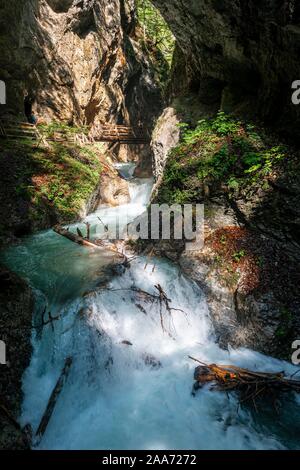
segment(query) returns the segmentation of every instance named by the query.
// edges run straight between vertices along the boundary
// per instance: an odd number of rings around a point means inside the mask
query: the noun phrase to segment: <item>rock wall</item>
[[[186,251],[184,241],[172,240],[162,240],[141,245],[141,251],[145,255],[152,254],[165,257],[178,264],[185,275],[197,282],[205,294],[214,328],[217,342],[224,349],[246,347],[276,357],[290,361],[293,353],[292,345],[300,336],[300,299],[298,286],[300,281],[300,253],[286,243],[280,243],[271,234],[267,236],[240,223],[238,215],[223,196],[205,200],[205,241],[202,251]],[[154,202],[158,203],[154,193]],[[240,260],[234,257],[242,256]]]
[[[29,448],[29,444],[24,433],[18,427],[10,417],[12,417],[17,420],[19,415],[22,398],[21,383],[23,372],[29,364],[31,352],[31,334],[32,314],[34,301],[32,291],[26,283],[26,282],[0,265],[0,280],[1,284],[0,301],[0,339],[6,343],[7,365],[1,365],[0,386],[0,395],[1,399],[0,406],[0,449],[10,449],[17,450]]]
[[[0,3],[1,18],[0,23],[1,37],[0,78],[6,82],[7,90],[7,106],[1,106],[1,112],[23,115],[23,101],[26,90],[33,93],[37,100],[37,114],[45,121],[54,120],[64,121],[70,124],[124,123],[136,128],[142,124],[146,125],[146,131],[150,132],[156,114],[161,104],[160,90],[153,77],[151,61],[142,49],[136,26],[137,22],[134,0],[35,0],[14,0]],[[135,148],[127,149],[135,156],[140,151]],[[147,158],[152,162],[148,152]]]
[[[246,194],[237,194],[228,201],[223,187],[219,195],[211,194],[205,201],[206,216],[205,220],[206,240],[203,250],[198,253],[183,252],[183,246],[167,242],[158,244],[157,252],[179,262],[183,271],[198,282],[205,292],[219,343],[223,348],[244,346],[290,360],[292,341],[298,338],[300,329],[299,298],[297,291],[299,267],[299,221],[298,206],[299,190],[298,178],[299,173],[296,168],[292,182],[284,173],[272,183],[269,192],[258,185]],[[197,120],[209,117],[219,109],[237,114],[247,119],[258,118],[295,142],[299,142],[300,107],[292,104],[292,83],[300,77],[299,53],[300,37],[300,11],[299,2],[292,0],[266,0],[258,1],[231,0],[153,0],[167,21],[177,40],[169,92],[171,105],[180,121],[196,126]],[[232,233],[246,249],[244,253],[255,251],[264,255],[262,265],[247,267],[248,259],[239,266],[239,281],[231,273],[230,262],[225,270],[219,264],[220,254],[216,248],[216,241],[225,234]],[[166,109],[158,122],[154,135],[154,172],[160,174],[167,159],[160,144],[161,134],[170,133],[163,122]],[[172,138],[164,135],[164,141]],[[248,233],[245,226],[251,229]]]
[[[167,21],[175,36],[183,54],[181,58],[177,56],[176,75],[171,90],[176,93],[181,92],[175,84],[183,82],[180,77],[184,76],[185,87],[181,86],[182,92],[189,84],[189,89],[205,98],[217,97],[225,110],[241,112],[245,114],[257,115],[297,139],[300,120],[300,107],[292,104],[291,99],[292,92],[291,87],[293,81],[300,78],[299,54],[300,36],[300,25],[299,4],[298,0],[268,0],[254,1],[234,0],[230,1],[220,0],[152,0]]]
[[[177,116],[176,110],[172,107],[168,107],[163,112],[156,124],[152,137],[152,146],[154,159],[153,166],[155,179],[159,185],[159,180],[163,173],[169,151],[178,144],[180,137],[180,129],[179,124],[180,120]]]
[[[217,339],[221,347],[226,349],[230,346],[235,348],[245,347],[290,361],[293,352],[292,344],[300,335],[300,299],[298,290],[299,278],[299,252],[289,252],[286,245],[279,244],[272,236],[268,237],[261,233],[253,231],[240,224],[236,212],[221,198],[212,202],[207,201],[205,206],[206,214],[205,223],[206,239],[203,249],[199,252],[182,251],[179,263],[184,273],[196,281],[205,292]],[[244,247],[245,256],[240,262],[231,262],[230,257],[235,256],[236,246]],[[225,262],[220,247],[224,242],[228,255]],[[253,262],[254,255],[258,256],[259,262]],[[234,271],[234,263],[239,267]]]

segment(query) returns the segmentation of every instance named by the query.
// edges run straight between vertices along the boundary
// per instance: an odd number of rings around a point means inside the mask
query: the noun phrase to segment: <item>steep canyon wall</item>
[[[1,106],[1,113],[24,116],[23,103],[25,92],[31,92],[37,97],[37,113],[43,121],[57,120],[72,124],[84,124],[113,123],[131,125],[135,128],[144,125],[147,132],[151,131],[153,121],[161,104],[161,94],[152,72],[151,61],[143,49],[138,32],[135,4],[134,0],[23,0],[13,0],[9,2],[0,0],[0,12],[1,36],[0,79],[5,81],[7,88],[7,106]],[[145,158],[151,159],[148,154]]]
[[[291,102],[291,85],[294,80],[300,79],[299,55],[300,51],[300,9],[298,0],[231,0],[153,0],[154,4],[159,8],[176,37],[180,49],[175,66],[176,70],[176,83],[172,85],[172,94],[179,94],[188,89],[196,92],[203,103],[218,101],[225,111],[237,111],[264,119],[296,140],[300,123],[300,109]]]

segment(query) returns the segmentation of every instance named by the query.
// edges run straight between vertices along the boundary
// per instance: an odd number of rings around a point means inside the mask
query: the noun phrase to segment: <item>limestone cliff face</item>
[[[299,53],[300,37],[300,9],[298,0],[251,0],[247,1],[241,0],[153,0],[154,4],[159,8],[176,37],[184,59],[181,63],[181,72],[184,61],[186,75],[184,84],[204,98],[211,97],[211,89],[225,110],[231,111],[236,109],[257,114],[269,121],[276,124],[295,138],[298,133],[300,118],[300,108],[291,103],[291,85],[294,80],[300,79]],[[177,72],[175,82],[181,82]]]
[[[175,109],[171,107],[167,107],[157,121],[156,126],[153,133],[152,145],[154,158],[154,162],[153,167],[155,180],[158,182],[160,178],[163,174],[165,165],[169,151],[177,145],[179,141],[180,137],[179,119],[178,118]]]
[[[0,79],[5,80],[7,87],[7,106],[3,107],[5,112],[23,115],[23,101],[25,91],[32,91],[37,97],[37,114],[47,120],[62,120],[71,124],[82,123],[89,124],[108,122],[129,124],[136,127],[143,122],[149,130],[160,103],[160,92],[153,78],[150,60],[141,49],[139,38],[136,32],[135,0],[30,0],[5,2],[1,1],[0,5],[1,19],[1,32]]]

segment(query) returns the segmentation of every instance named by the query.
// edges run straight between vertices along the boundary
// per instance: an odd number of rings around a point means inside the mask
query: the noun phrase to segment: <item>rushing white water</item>
[[[66,357],[74,358],[70,374],[60,395],[53,414],[42,440],[35,445],[41,449],[272,449],[298,448],[299,425],[295,424],[296,401],[284,403],[279,420],[272,409],[264,409],[263,415],[258,415],[249,408],[238,408],[237,398],[206,389],[200,390],[194,398],[191,394],[195,364],[187,357],[191,355],[205,362],[231,363],[255,369],[292,372],[294,368],[288,364],[245,349],[222,351],[216,343],[205,299],[198,285],[183,276],[176,265],[164,260],[137,258],[131,264],[130,269],[106,283],[101,273],[104,262],[103,255],[91,254],[49,231],[26,240],[22,245],[7,252],[5,261],[28,278],[41,293],[35,318],[39,318],[47,297],[49,311],[61,314],[61,319],[33,334],[34,351],[30,366],[25,374],[23,385],[25,395],[21,424],[31,423],[35,432],[45,410],[50,395],[62,370]],[[98,217],[106,224],[114,211],[128,212],[134,217],[143,212],[151,191],[151,181],[131,180],[131,204],[118,208],[102,208],[87,218],[94,227],[100,223]],[[142,294],[142,290],[155,295],[159,283],[171,300],[172,314]],[[131,167],[122,169],[129,178]],[[91,290],[90,294],[83,296],[85,290]]]

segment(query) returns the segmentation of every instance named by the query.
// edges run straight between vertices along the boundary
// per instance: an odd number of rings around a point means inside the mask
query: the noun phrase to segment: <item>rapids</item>
[[[136,258],[124,273],[107,279],[104,268],[108,258],[80,247],[49,231],[25,238],[21,245],[7,249],[1,259],[12,269],[28,279],[35,290],[37,299],[34,320],[38,325],[45,307],[53,316],[60,315],[60,319],[40,329],[33,329],[32,340],[34,350],[30,365],[23,377],[24,402],[20,420],[21,426],[29,423],[36,431],[67,356],[73,356],[73,365],[42,440],[33,444],[36,449],[266,449],[299,448],[300,427],[299,422],[299,400],[290,398],[283,403],[279,415],[266,405],[259,415],[251,407],[239,406],[236,396],[202,389],[194,398],[191,394],[195,364],[188,358],[189,354],[206,362],[230,363],[255,369],[294,372],[295,368],[289,364],[246,349],[223,351],[216,342],[205,297],[196,283],[186,278],[175,264],[162,259]],[[117,208],[103,207],[86,218],[92,224],[92,235],[99,229],[100,218],[106,225],[115,214],[127,214],[133,219],[144,211],[151,194],[152,180],[138,180],[133,178],[133,166],[119,165],[121,175],[130,180],[131,203]],[[161,285],[172,301],[173,315],[163,312],[164,329],[162,329],[159,306],[139,294],[137,288],[155,295],[157,283]]]

